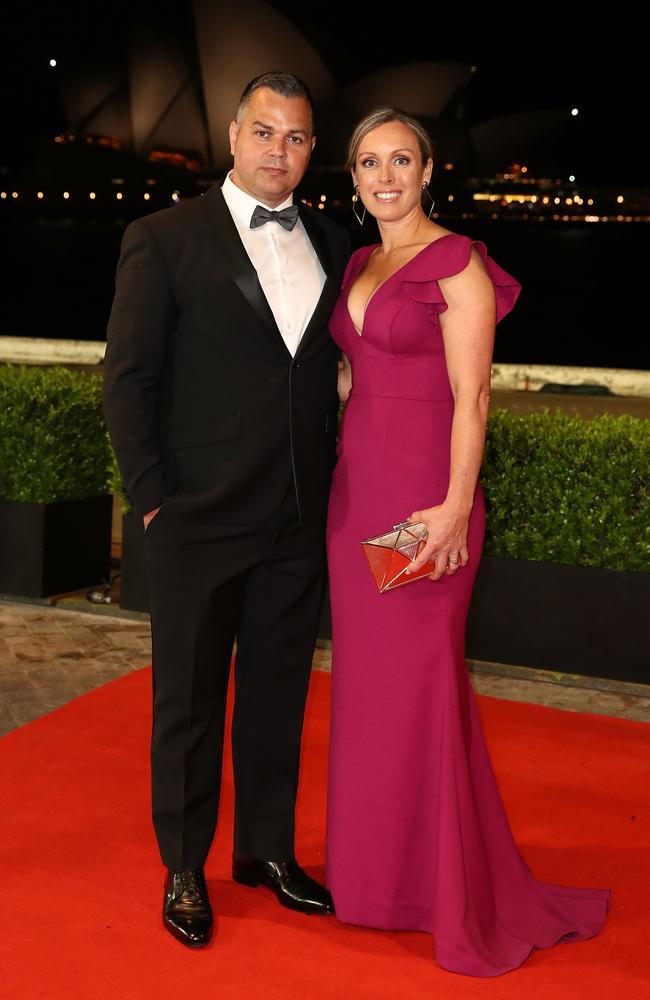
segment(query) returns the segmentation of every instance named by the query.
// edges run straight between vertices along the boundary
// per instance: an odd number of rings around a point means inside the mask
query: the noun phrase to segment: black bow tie
[[[264,225],[269,221],[277,221],[286,231],[291,231],[294,227],[298,217],[299,207],[295,205],[289,206],[279,211],[270,210],[260,205],[256,205],[251,218],[250,229],[257,229]]]

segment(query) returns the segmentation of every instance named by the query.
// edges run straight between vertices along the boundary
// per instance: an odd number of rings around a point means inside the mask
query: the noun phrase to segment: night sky
[[[465,108],[468,125],[515,111],[578,106],[581,113],[572,154],[575,172],[592,180],[643,185],[650,184],[647,158],[643,154],[647,85],[640,27],[613,14],[606,23],[576,5],[536,6],[534,12],[517,3],[482,5],[475,16],[470,5],[454,4],[443,5],[400,2],[388,7],[386,16],[371,3],[345,4],[314,2],[299,4],[282,0],[273,4],[303,31],[341,84],[388,66],[419,60],[456,60],[477,65]],[[54,72],[47,63],[52,56],[58,59],[60,70],[81,52],[91,56],[125,58],[130,24],[159,24],[190,38],[192,33],[191,3],[180,0],[121,0],[105,5],[72,0],[60,3],[24,3],[4,6],[1,99],[4,141],[3,160],[18,164],[34,155],[40,143],[65,126],[57,93]]]

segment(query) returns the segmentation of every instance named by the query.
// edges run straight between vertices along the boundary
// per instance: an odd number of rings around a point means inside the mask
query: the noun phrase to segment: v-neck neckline
[[[352,283],[348,288],[346,298],[346,308],[350,322],[357,336],[362,337],[364,334],[365,322],[369,307],[381,289],[397,275],[429,249],[436,244],[449,237],[457,234],[451,232],[432,241],[425,246],[402,265],[393,272],[376,287],[366,302],[363,317],[361,330],[358,330],[352,318],[349,306],[349,296],[351,289],[371,258],[377,251],[381,247],[381,243],[374,246],[372,250],[363,263],[362,267],[355,275]]]

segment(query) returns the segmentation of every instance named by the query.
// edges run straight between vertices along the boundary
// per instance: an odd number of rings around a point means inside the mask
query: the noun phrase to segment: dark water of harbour
[[[453,219],[438,220],[447,228],[484,240],[492,258],[521,282],[523,290],[514,312],[499,325],[495,348],[495,361],[560,364],[650,369],[650,353],[647,309],[650,284],[648,277],[647,228],[643,223],[582,224],[471,222]],[[126,220],[12,219],[3,219],[2,232],[5,252],[0,284],[0,334],[96,340],[103,340],[113,295],[115,266]],[[373,230],[361,231],[356,226],[352,233],[355,246],[377,241]]]

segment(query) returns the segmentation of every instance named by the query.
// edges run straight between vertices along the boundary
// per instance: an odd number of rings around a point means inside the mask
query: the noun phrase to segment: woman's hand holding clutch
[[[434,507],[414,512],[407,520],[411,522],[423,521],[428,531],[427,543],[406,573],[409,574],[417,571],[428,561],[434,562],[435,570],[428,577],[432,580],[439,580],[443,574],[451,575],[469,562],[469,555],[466,543],[470,511],[460,510],[444,503]]]

